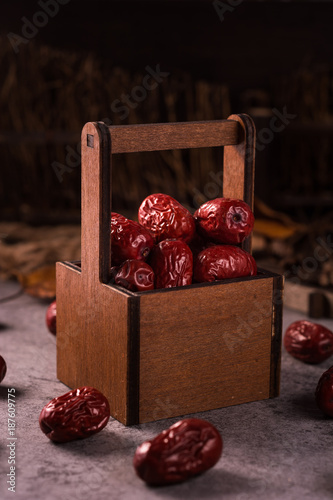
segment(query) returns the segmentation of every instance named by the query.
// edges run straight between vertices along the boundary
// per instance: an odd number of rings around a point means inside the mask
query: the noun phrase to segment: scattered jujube
[[[107,424],[110,417],[110,408],[108,400],[101,392],[94,388],[85,386],[71,391],[51,400],[42,410],[39,417],[39,424],[42,431],[50,440],[60,443],[86,438],[101,431]]]
[[[220,434],[216,428],[211,424],[204,420],[193,418],[189,418],[177,422],[168,429],[163,431],[153,439],[142,443],[137,449],[134,456],[133,463],[136,472],[139,477],[149,485],[165,485],[179,483],[206,471],[215,465],[221,457],[223,446],[223,442]]]
[[[330,357],[333,353],[333,332],[324,326],[305,320],[299,320],[290,324],[285,333],[284,338],[284,344],[286,351],[295,358],[307,363],[319,363]]]

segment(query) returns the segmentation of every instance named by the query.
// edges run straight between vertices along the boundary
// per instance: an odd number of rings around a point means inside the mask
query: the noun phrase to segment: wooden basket
[[[231,115],[228,120],[161,124],[118,126],[107,126],[101,122],[85,124],[82,133],[82,235],[81,266],[68,262],[57,262],[57,374],[59,379],[71,388],[89,385],[101,390],[109,400],[112,416],[126,425],[135,424],[238,404],[277,396],[279,391],[283,277],[260,269],[257,276],[137,293],[109,284],[110,255],[111,173],[111,154],[117,153],[220,146],[224,146],[223,196],[244,199],[252,208],[255,141],[255,129],[252,121],[247,115]],[[251,252],[251,237],[242,246]]]

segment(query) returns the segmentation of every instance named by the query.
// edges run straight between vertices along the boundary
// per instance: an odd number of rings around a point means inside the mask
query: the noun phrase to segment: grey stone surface
[[[56,379],[56,352],[55,339],[47,330],[45,324],[46,303],[23,294],[14,300],[0,304],[0,353],[7,361],[8,371],[0,389],[0,424],[1,434],[0,451],[0,498],[5,500],[11,498],[29,500],[106,499],[169,499],[173,498],[246,500],[251,499],[323,500],[333,498],[333,419],[323,416],[316,407],[313,396],[320,374],[333,364],[333,359],[316,366],[306,365],[294,359],[283,351],[281,394],[278,398],[215,410],[195,415],[213,423],[220,431],[224,441],[223,455],[218,464],[205,474],[180,485],[157,488],[147,487],[134,473],[132,458],[136,448],[142,441],[149,439],[179,419],[175,418],[127,428],[112,418],[102,432],[85,440],[59,445],[50,442],[39,429],[38,418],[42,407],[52,398],[67,392],[68,388]],[[16,494],[7,491],[8,456],[7,392],[12,386],[16,391]],[[302,315],[284,308],[284,329],[294,320],[303,319]],[[9,295],[17,289],[17,283],[0,283],[0,298]],[[320,321],[332,330],[333,321]]]

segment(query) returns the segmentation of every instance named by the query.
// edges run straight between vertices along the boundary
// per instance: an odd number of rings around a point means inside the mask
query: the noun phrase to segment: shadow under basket
[[[81,263],[57,262],[57,374],[59,379],[70,387],[92,386],[100,390],[109,400],[112,416],[126,425],[130,425],[214,409],[277,396],[279,392],[281,344],[283,279],[280,275],[259,269],[257,276],[240,278],[144,292],[131,292],[109,282],[110,255],[111,181],[111,154],[143,151],[224,146],[223,197],[243,199],[253,207],[253,191],[255,130],[252,120],[247,115],[233,115],[227,120],[198,122],[119,126],[107,126],[101,122],[85,124],[82,134],[82,204]],[[251,251],[251,236],[242,245],[245,250]]]

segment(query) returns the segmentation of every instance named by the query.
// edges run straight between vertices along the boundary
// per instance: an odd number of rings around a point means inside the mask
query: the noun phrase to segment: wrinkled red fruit
[[[86,438],[100,431],[107,425],[110,415],[110,409],[108,401],[104,395],[93,387],[82,387],[75,390],[70,391],[59,397],[53,399],[42,409],[39,419],[40,428],[47,436],[51,440],[55,442],[68,442],[73,440]]]
[[[132,291],[145,291],[154,289],[154,274],[153,270],[146,262],[135,260],[127,260],[118,268],[116,273],[114,277],[114,282],[118,285]]]
[[[284,336],[284,345],[289,354],[290,354],[294,357],[307,363],[319,363],[330,357],[333,353],[333,334],[330,330],[323,326],[306,320],[301,320],[292,323],[287,329]]]
[[[137,474],[142,480],[151,485],[164,485],[182,482],[207,470],[215,465],[221,456],[223,445],[222,439],[217,429],[210,423],[201,419],[189,418],[180,421],[158,435],[153,440],[144,442],[138,447],[134,456],[133,464]]]
[[[248,205],[242,200],[226,198],[217,198],[201,205],[194,214],[194,218],[196,222],[198,232],[206,239],[215,241],[216,243],[231,244],[239,244],[251,233],[254,223],[254,216],[252,211]]]
[[[257,274],[257,268],[255,260],[250,254],[238,247],[227,245],[217,245],[205,249],[199,253],[194,262],[194,280],[197,282],[210,282],[224,279],[248,276],[252,276]]]
[[[117,213],[112,212],[111,217],[111,261],[113,266],[122,264],[126,260],[130,259],[141,260],[145,260],[148,256],[153,246],[154,242],[152,237],[148,231],[138,223],[127,218]]]
[[[192,283],[193,265],[193,258],[191,250],[185,242],[180,240],[163,240],[154,248],[151,254],[150,264],[155,274],[155,288],[159,289],[189,285]]]
[[[3,357],[1,355],[0,358],[0,384],[4,378],[6,374],[7,368],[6,363]]]
[[[195,233],[195,222],[190,212],[176,200],[168,195],[159,193],[148,196],[142,203],[138,212],[138,219],[141,225],[145,227],[153,236],[156,243],[166,239],[181,239],[187,243],[191,241]]]
[[[326,370],[322,375],[319,380],[316,390],[315,394],[316,402],[319,408],[327,415],[333,417],[333,366]]]
[[[46,322],[48,329],[52,334],[56,335],[56,301],[53,301],[49,306],[46,313]]]

